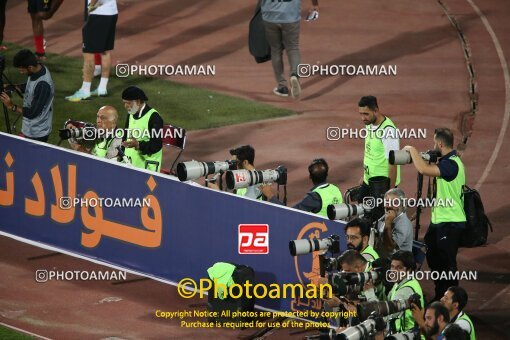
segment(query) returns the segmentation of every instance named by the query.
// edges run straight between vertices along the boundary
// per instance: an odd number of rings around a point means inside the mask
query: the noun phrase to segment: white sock
[[[98,91],[102,92],[106,92],[107,90],[107,86],[109,78],[107,77],[101,77],[100,82],[98,87]]]
[[[101,69],[102,71],[101,65],[95,65],[94,74],[94,76],[97,76],[101,74]]]
[[[91,82],[83,82],[82,85],[81,90],[86,93],[90,94],[91,84]]]

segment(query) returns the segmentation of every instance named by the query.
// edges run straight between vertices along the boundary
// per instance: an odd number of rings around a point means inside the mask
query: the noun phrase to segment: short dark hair
[[[370,236],[371,229],[371,225],[369,221],[364,218],[356,218],[351,221],[347,223],[345,227],[345,232],[349,228],[354,227],[358,227],[360,228],[360,232],[362,236]]]
[[[454,136],[452,132],[449,128],[436,128],[434,134],[435,138],[439,140],[444,143],[447,147],[452,148],[453,148],[454,140]]]
[[[410,270],[414,271],[416,268],[416,263],[414,259],[413,253],[409,251],[400,250],[396,252],[391,256],[391,260],[401,261],[403,263],[404,267]]]
[[[447,308],[442,304],[438,301],[436,301],[432,303],[425,309],[433,309],[435,318],[436,320],[439,316],[443,316],[443,319],[445,323],[449,323],[450,319],[449,312]]]
[[[315,184],[319,184],[325,182],[327,178],[328,174],[329,167],[326,161],[322,158],[317,158],[319,159],[314,159],[310,165],[309,164],[308,170],[313,183]]]
[[[34,67],[38,65],[38,62],[36,57],[34,53],[27,49],[23,49],[23,50],[18,51],[15,55],[13,59],[13,66],[16,68],[27,68],[30,66],[34,66]]]
[[[468,300],[468,296],[467,292],[461,287],[459,286],[452,286],[446,289],[452,293],[452,301],[453,303],[457,302],[458,304],[458,310],[461,311],[464,309],[467,304]]]
[[[377,97],[370,95],[367,96],[363,96],[359,101],[358,106],[361,107],[367,107],[371,110],[374,111],[378,109]]]
[[[360,262],[364,264],[368,262],[367,261],[363,255],[359,252],[358,251],[353,249],[349,249],[342,253],[338,258],[338,262],[340,266],[345,263],[345,264],[352,265],[357,264],[355,263]]]
[[[447,326],[443,332],[444,338],[444,339],[449,340],[469,340],[470,336],[468,332],[461,328],[458,324],[452,323]]]
[[[250,145],[243,145],[231,150],[230,149],[230,154],[236,156],[238,160],[242,163],[245,160],[247,160],[249,164],[254,165],[255,153],[255,152],[254,148]]]

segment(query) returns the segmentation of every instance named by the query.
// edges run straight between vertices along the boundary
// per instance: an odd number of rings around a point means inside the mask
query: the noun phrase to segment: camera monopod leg
[[[282,201],[285,206],[287,206],[287,190],[286,185],[283,185],[283,201]],[[280,184],[277,184],[277,198],[279,201],[280,188],[279,190]]]
[[[416,211],[415,230],[415,240],[418,240],[420,227],[420,225],[421,205],[419,204],[418,203]],[[423,175],[420,173],[418,173],[417,184],[417,201],[421,200],[422,195],[423,179]]]
[[[9,134],[13,133],[12,132],[10,122],[9,114],[7,109],[5,105],[6,104],[2,104],[4,113],[4,117],[6,128],[6,132]]]

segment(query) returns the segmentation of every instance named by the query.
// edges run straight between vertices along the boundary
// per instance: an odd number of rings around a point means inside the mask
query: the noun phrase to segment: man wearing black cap
[[[129,116],[126,122],[127,134],[127,139],[121,144],[126,148],[125,153],[130,159],[133,166],[159,172],[162,159],[162,136],[163,120],[157,111],[146,104],[148,99],[143,91],[139,88],[135,86],[130,86],[123,91],[122,96],[124,107],[128,111]]]

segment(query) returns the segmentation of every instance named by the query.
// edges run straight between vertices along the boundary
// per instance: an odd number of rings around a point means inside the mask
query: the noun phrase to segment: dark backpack
[[[493,231],[491,223],[485,213],[483,204],[479,192],[464,185],[463,196],[464,194],[464,209],[466,216],[466,223],[465,228],[461,234],[459,247],[477,247],[487,244],[488,232],[489,227]]]

